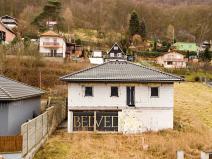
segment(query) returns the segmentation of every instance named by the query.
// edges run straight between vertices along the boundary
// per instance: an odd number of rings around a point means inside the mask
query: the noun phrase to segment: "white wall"
[[[163,109],[159,108],[155,109],[145,109],[139,108],[141,109],[125,109],[120,112],[119,113],[119,122],[118,126],[119,132],[128,133],[138,133],[148,131],[157,131],[159,130],[173,128],[173,109],[171,108]]]
[[[103,106],[104,107],[128,107],[126,103],[126,87],[129,86],[135,86],[135,107],[173,107],[173,84],[127,84],[88,84],[82,84],[74,83],[68,85],[68,106],[73,108],[74,107],[80,106],[87,107],[95,107],[95,106],[99,107]],[[84,94],[84,87],[87,86],[92,86],[93,88],[93,97],[85,97]],[[158,98],[154,98],[150,97],[151,95],[151,86],[158,86],[159,88],[159,96]],[[119,88],[119,97],[110,97],[111,86],[118,86]]]
[[[62,54],[62,57],[65,58],[66,46],[64,39],[59,37],[40,37],[39,47],[39,51],[40,53],[45,55],[46,54],[51,53],[51,51],[52,49],[56,49],[58,51],[56,52]],[[58,42],[60,47],[59,48],[51,48],[43,47],[43,43],[46,42],[54,42],[54,39],[57,38],[57,42]]]
[[[68,104],[69,108],[86,107],[96,107],[96,109],[103,107],[118,107],[122,109],[118,114],[118,131],[125,133],[136,133],[148,131],[156,131],[164,129],[173,128],[173,107],[174,103],[173,98],[173,84],[120,84],[92,84],[90,83],[86,84],[74,83],[68,85]],[[128,107],[126,104],[126,86],[135,86],[135,107]],[[84,86],[93,86],[93,97],[84,97]],[[119,97],[110,97],[111,86],[119,86]],[[72,132],[73,122],[73,115],[72,111],[69,111],[68,121],[68,132]],[[151,87],[159,87],[159,98],[154,98],[150,97]]]

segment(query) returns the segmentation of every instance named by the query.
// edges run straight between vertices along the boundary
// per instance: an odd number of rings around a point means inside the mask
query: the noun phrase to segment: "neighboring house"
[[[66,42],[66,53],[65,53],[67,58],[78,58],[82,56],[82,52],[84,52],[82,50],[82,46],[80,45],[75,44],[77,43],[70,42]]]
[[[18,25],[16,18],[6,15],[1,17],[0,16],[0,21],[6,26],[10,29],[16,28]]]
[[[157,57],[156,61],[157,63],[158,64],[159,64],[166,68],[186,68],[186,66],[187,60],[183,57],[185,56],[181,54],[176,52],[171,52],[167,53],[161,56]]]
[[[201,46],[200,46],[198,51],[200,52],[198,53],[201,53],[205,51],[207,47],[209,50],[210,51],[212,51],[212,40],[209,41],[204,41]]]
[[[127,56],[126,55],[122,50],[120,46],[116,43],[115,43],[109,51],[108,50],[106,61],[114,61],[119,60],[120,61],[121,60],[126,61],[127,60]]]
[[[58,33],[54,33],[56,32],[50,30],[40,35],[39,46],[39,51],[43,56],[56,57],[61,57],[65,58],[66,48],[66,44],[62,36],[61,37]]]
[[[93,51],[92,55],[89,59],[91,64],[103,64],[104,63],[104,59],[102,53],[102,51],[99,51],[95,50],[97,51]]]
[[[57,21],[47,21],[46,24],[48,28],[53,30],[54,26],[57,25]]]
[[[5,77],[0,75],[0,136],[7,136],[16,135],[20,133],[21,125],[28,120],[33,118],[40,114],[40,108],[41,96],[44,92],[39,89],[32,87]]]
[[[182,42],[177,42],[172,45],[172,46],[176,51],[189,52],[187,51],[192,52],[197,52],[198,51],[198,47],[196,43],[192,43]]]
[[[109,61],[109,62],[61,77],[60,80],[68,82],[68,132],[70,133],[76,131],[113,131],[127,133],[135,133],[149,131],[156,131],[164,129],[173,128],[173,118],[174,96],[174,82],[179,82],[183,80],[182,78],[144,66],[125,61]]]
[[[13,41],[13,40],[16,36],[14,32],[9,28],[6,26],[0,21],[0,43],[9,43]]]

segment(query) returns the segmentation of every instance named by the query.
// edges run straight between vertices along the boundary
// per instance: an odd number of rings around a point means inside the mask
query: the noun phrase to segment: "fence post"
[[[178,150],[177,153],[177,159],[184,159],[184,151],[180,150]]]

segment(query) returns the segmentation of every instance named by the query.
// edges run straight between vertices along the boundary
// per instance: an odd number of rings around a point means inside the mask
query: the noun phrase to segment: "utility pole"
[[[40,68],[39,71],[39,86],[41,90],[41,88],[42,84],[41,86],[42,82],[42,76]]]

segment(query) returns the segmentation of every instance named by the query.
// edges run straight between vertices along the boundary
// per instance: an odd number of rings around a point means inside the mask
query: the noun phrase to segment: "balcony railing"
[[[57,42],[43,42],[43,46],[46,47],[60,47],[60,44]]]

